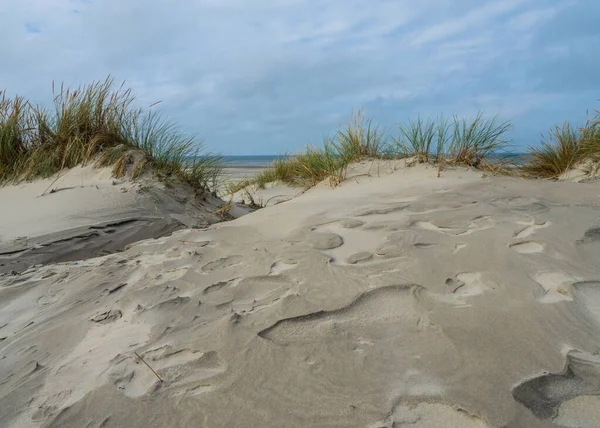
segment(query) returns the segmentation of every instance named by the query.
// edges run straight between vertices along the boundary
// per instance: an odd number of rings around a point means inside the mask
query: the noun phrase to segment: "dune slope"
[[[135,243],[124,252],[77,262],[50,264],[0,279],[0,425],[19,427],[221,427],[525,427],[597,427],[600,398],[600,263],[600,184],[519,180],[505,177],[481,177],[481,173],[460,169],[444,171],[439,179],[436,170],[420,166],[393,170],[385,163],[371,176],[362,175],[360,164],[353,171],[354,176],[334,191],[323,184],[292,200],[204,230],[180,230],[167,237]]]
[[[72,168],[50,178],[11,186],[0,187],[0,200],[2,204],[0,227],[0,272],[20,272],[33,265],[79,260],[123,250],[128,244],[145,239],[165,236],[176,230],[188,227],[203,227],[222,220],[216,213],[220,200],[208,194],[198,196],[186,185],[166,186],[150,176],[137,181],[113,179],[110,168],[97,169],[90,166]]]

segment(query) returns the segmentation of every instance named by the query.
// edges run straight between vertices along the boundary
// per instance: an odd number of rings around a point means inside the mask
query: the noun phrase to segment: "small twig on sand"
[[[160,375],[141,357],[138,353],[134,351],[134,354],[149,368],[158,379],[162,384],[164,381]]]

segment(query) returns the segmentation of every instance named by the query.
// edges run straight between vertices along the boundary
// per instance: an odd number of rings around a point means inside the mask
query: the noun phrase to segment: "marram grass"
[[[581,166],[585,166],[591,174],[597,173],[600,165],[600,111],[595,111],[593,116],[582,128],[576,128],[568,123],[555,127],[542,142],[540,146],[529,148],[529,159],[521,166],[520,171],[524,176],[538,178],[556,178],[571,169]]]
[[[527,176],[539,178],[556,178],[576,165],[582,157],[581,144],[581,135],[579,131],[571,126],[568,122],[561,127],[556,127],[550,131],[547,138],[537,147],[531,147],[529,150],[530,158],[521,168],[521,172]]]
[[[480,113],[471,121],[457,117],[451,122],[442,117],[428,120],[419,119],[399,125],[399,137],[393,140],[369,119],[365,118],[360,110],[351,117],[347,125],[330,137],[325,138],[322,148],[309,147],[302,153],[287,156],[274,162],[270,168],[266,169],[254,179],[253,183],[263,188],[267,183],[277,181],[300,187],[311,187],[327,178],[334,187],[346,178],[347,168],[351,163],[365,159],[396,159],[410,157],[415,157],[422,162],[469,165],[478,168],[483,168],[491,164],[487,161],[490,156],[506,149],[511,144],[507,137],[512,125],[508,122],[499,122],[496,118],[484,119]]]
[[[172,123],[166,120],[158,112],[146,111],[134,107],[135,99],[131,91],[123,86],[116,86],[110,77],[104,81],[88,84],[75,89],[60,87],[54,95],[53,110],[34,105],[20,97],[8,99],[0,92],[0,183],[48,177],[64,169],[93,162],[100,166],[112,166],[115,176],[123,176],[134,162],[133,176],[140,176],[146,167],[150,167],[161,179],[178,178],[197,188],[205,188],[214,184],[222,168],[221,157],[204,153],[200,142],[182,132]]]

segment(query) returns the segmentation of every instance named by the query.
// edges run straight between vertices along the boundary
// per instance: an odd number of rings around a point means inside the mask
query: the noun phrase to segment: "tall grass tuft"
[[[266,183],[276,181],[283,182],[294,186],[311,187],[328,178],[332,186],[337,186],[345,177],[348,165],[353,162],[366,158],[380,157],[384,155],[386,147],[385,138],[377,126],[373,125],[372,120],[365,117],[360,109],[351,118],[347,125],[335,133],[333,137],[325,137],[322,148],[307,147],[305,151],[299,154],[287,156],[274,162],[272,166],[261,173],[253,181],[260,187],[264,187]]]
[[[510,144],[507,135],[512,126],[509,122],[498,122],[496,117],[489,119],[484,119],[480,112],[473,121],[469,121],[463,118],[454,117],[453,132],[448,151],[450,161],[457,163],[475,167],[479,167],[483,160],[491,155],[505,150]]]
[[[384,139],[379,127],[373,124],[371,119],[365,118],[361,109],[352,114],[351,118],[346,127],[338,131],[333,139],[327,139],[326,142],[332,146],[331,149],[335,150],[339,156],[342,156],[346,162],[354,161],[363,158],[372,158],[379,157],[384,149]]]
[[[428,162],[431,155],[431,147],[436,134],[435,123],[430,120],[425,122],[419,116],[416,121],[411,120],[406,124],[399,124],[400,137],[396,143],[407,156],[414,156],[421,162]]]
[[[306,187],[311,187],[328,178],[333,186],[337,185],[341,181],[344,171],[345,162],[330,140],[326,139],[323,149],[319,149],[311,147],[307,147],[303,153],[295,155],[289,155],[285,158],[275,161],[271,168],[267,169],[257,176],[255,180],[259,187],[263,187],[266,183],[274,181],[284,182],[293,186]]]
[[[581,150],[582,156],[591,160],[596,163],[600,162],[600,111],[596,110],[594,118],[588,120],[585,127],[581,131]]]
[[[577,164],[582,157],[581,136],[581,132],[573,127],[567,122],[561,127],[557,126],[549,132],[548,139],[544,140],[539,147],[531,147],[529,150],[530,158],[526,163],[521,166],[521,171],[526,176],[542,178],[556,178]]]
[[[47,177],[63,169],[93,162],[101,166],[113,165],[113,174],[122,177],[135,162],[133,176],[139,176],[146,167],[151,167],[162,179],[178,178],[198,188],[213,186],[221,170],[221,159],[218,155],[202,153],[202,144],[183,133],[172,123],[162,118],[159,113],[134,108],[135,98],[130,89],[126,89],[123,85],[116,87],[110,77],[103,81],[96,82],[73,89],[62,86],[54,94],[54,108],[50,110],[30,104],[19,97],[8,101],[3,94],[0,100],[0,182]]]
[[[9,100],[3,90],[0,94],[0,183],[17,173],[23,162],[28,146],[28,141],[30,130],[30,114],[27,103],[22,97],[17,97]]]
[[[503,150],[511,144],[507,136],[512,124],[508,122],[498,122],[496,118],[484,119],[480,112],[473,120],[455,117],[451,123],[443,117],[435,119],[424,120],[420,117],[407,123],[399,125],[400,136],[396,143],[400,152],[404,152],[406,156],[416,157],[421,162],[447,162],[479,167],[484,159]]]
[[[581,167],[583,171],[591,175],[596,175],[600,170],[600,111],[596,110],[593,117],[586,122],[585,126],[578,129],[573,127],[568,123],[556,127],[549,132],[548,137],[539,147],[529,147],[529,159],[520,168],[520,172],[525,176],[541,178],[556,178],[570,169]]]

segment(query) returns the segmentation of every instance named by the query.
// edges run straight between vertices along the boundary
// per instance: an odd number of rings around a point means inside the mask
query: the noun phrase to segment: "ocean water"
[[[270,166],[274,160],[283,157],[279,155],[251,155],[249,156],[222,156],[226,167],[235,168],[262,168]]]

